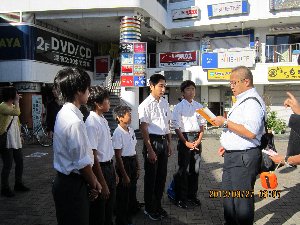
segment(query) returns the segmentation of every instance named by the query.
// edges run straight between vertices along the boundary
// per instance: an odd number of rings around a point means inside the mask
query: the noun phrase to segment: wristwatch
[[[228,120],[226,119],[222,125],[221,127],[224,128],[228,128]]]
[[[288,158],[291,156],[285,156],[285,157],[284,161],[286,166],[291,166],[288,162]]]

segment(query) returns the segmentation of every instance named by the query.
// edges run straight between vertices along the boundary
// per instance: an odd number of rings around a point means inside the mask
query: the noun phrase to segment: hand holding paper
[[[211,120],[211,119],[217,117],[206,107],[198,109],[195,111],[198,113],[210,123],[214,126],[216,126]]]

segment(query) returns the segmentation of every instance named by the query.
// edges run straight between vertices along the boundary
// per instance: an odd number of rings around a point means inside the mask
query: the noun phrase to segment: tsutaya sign
[[[233,68],[237,66],[238,65],[243,65],[247,67],[253,67],[253,66],[255,62],[255,55],[253,50],[249,49],[249,50],[236,51],[232,51],[213,53],[203,53],[202,56],[202,68],[204,69],[219,68]]]
[[[274,67],[269,67],[268,70],[268,80],[300,80],[300,66],[278,66]]]
[[[192,7],[179,9],[172,10],[172,20],[174,21],[178,21],[188,19],[195,19],[199,17],[199,8],[195,6],[190,6]]]
[[[210,17],[214,17],[230,15],[239,14],[248,13],[248,2],[246,1],[236,1],[232,2],[228,2],[219,4],[209,5],[207,6],[208,10],[208,16]]]

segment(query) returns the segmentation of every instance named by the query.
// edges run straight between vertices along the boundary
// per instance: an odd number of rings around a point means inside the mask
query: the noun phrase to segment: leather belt
[[[241,152],[246,152],[250,150],[257,149],[259,148],[257,147],[253,147],[248,149],[242,150],[226,150],[225,148],[225,152],[228,153]]]
[[[161,140],[165,140],[166,139],[166,135],[161,135],[153,134],[149,134],[149,137],[153,139]]]
[[[112,164],[113,162],[112,158],[111,160],[103,162],[100,162],[100,166],[108,166]]]
[[[81,177],[81,175],[76,173],[72,172],[68,175],[62,173],[58,171],[57,170],[57,175],[60,177],[79,177],[77,178]]]

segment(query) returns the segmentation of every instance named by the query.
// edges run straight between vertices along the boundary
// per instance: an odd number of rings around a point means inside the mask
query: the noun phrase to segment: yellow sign
[[[230,77],[232,69],[211,69],[213,70],[208,70],[207,73],[207,79],[210,80],[230,80]]]
[[[274,67],[269,67],[268,70],[268,80],[300,80],[300,66],[278,66]]]

